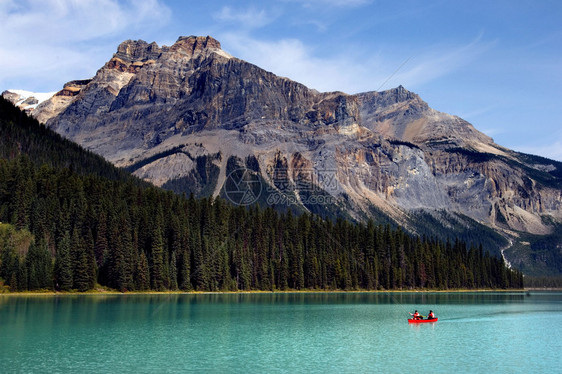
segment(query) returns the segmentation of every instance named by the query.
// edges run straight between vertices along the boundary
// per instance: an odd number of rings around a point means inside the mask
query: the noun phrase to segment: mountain
[[[296,289],[302,290],[369,289],[521,288],[524,284],[521,272],[508,269],[502,260],[462,241],[455,241],[454,245],[428,238],[415,237],[387,225],[357,224],[342,220],[335,222],[304,214],[297,217],[290,212],[280,213],[272,209],[247,208],[226,203],[220,198],[189,199],[143,182],[40,124],[4,99],[0,97],[0,292],[36,290],[83,291],[108,287],[124,292],[134,290],[185,290],[216,291]],[[427,256],[429,251],[438,255]]]
[[[154,184],[179,192],[193,193],[197,196],[220,195],[242,205],[253,203],[362,221],[373,218],[403,226],[410,232],[448,238],[460,237],[475,243],[482,242],[491,252],[502,253],[510,264],[529,274],[562,275],[562,239],[559,234],[562,220],[562,163],[506,149],[459,117],[435,111],[417,95],[401,86],[391,90],[350,95],[342,92],[321,93],[232,56],[222,50],[219,42],[211,37],[180,37],[171,47],[140,41],[124,41],[109,61],[90,79],[69,82],[57,93],[34,109],[31,114],[59,133]]]

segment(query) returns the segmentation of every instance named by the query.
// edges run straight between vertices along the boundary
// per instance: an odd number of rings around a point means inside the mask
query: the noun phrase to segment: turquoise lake
[[[0,373],[174,373],[178,372],[251,373],[560,373],[562,366],[562,293],[553,292],[503,293],[314,293],[216,294],[45,296],[0,296]],[[425,315],[431,308],[439,319],[437,323],[411,325],[407,324],[408,312],[415,309]]]

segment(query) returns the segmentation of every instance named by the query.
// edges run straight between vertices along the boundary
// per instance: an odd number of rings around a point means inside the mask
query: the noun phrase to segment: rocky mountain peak
[[[141,61],[154,60],[158,58],[163,51],[155,42],[148,43],[143,40],[128,40],[121,43],[118,47],[117,52],[114,56],[125,61],[130,62]]]
[[[372,91],[358,94],[359,100],[366,103],[374,109],[385,107],[395,104],[409,102],[424,109],[428,109],[428,105],[416,94],[408,90],[401,85],[398,87],[383,91]]]
[[[406,89],[401,85],[397,87],[383,92],[391,96],[393,96],[397,102],[400,102],[410,100],[421,100],[419,96],[416,94]]]
[[[171,52],[181,52],[186,53],[191,56],[196,56],[201,54],[205,51],[222,51],[220,42],[210,36],[180,36],[173,46],[169,47]]]
[[[188,46],[193,49],[214,48],[221,49],[221,45],[219,41],[210,36],[196,36],[190,35],[192,36],[180,36],[177,40],[174,46]]]

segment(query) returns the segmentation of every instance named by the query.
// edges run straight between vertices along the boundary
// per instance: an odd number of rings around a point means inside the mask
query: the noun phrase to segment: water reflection
[[[130,313],[152,315],[160,313],[163,305],[171,306],[176,305],[181,309],[188,305],[235,304],[279,305],[288,304],[295,305],[326,304],[330,305],[347,304],[475,304],[524,302],[529,297],[523,292],[463,292],[457,293],[435,292],[381,292],[375,293],[349,292],[334,293],[318,292],[299,292],[295,293],[250,293],[218,294],[155,294],[91,295],[69,295],[27,296],[23,295],[11,296],[0,296],[0,306],[7,314],[22,315],[28,309],[33,309],[38,305],[43,305],[43,318],[48,315],[52,316],[54,309],[69,309],[69,316],[79,311],[86,313],[80,316],[95,315],[98,306],[111,309],[112,305],[118,304],[123,317],[127,317]],[[538,302],[544,296],[551,297],[557,293],[532,293],[533,302]]]
[[[383,305],[400,307],[401,312],[406,314],[410,309],[432,308],[439,310],[439,305],[472,305],[513,304],[531,302],[535,304],[540,303],[542,298],[549,302],[554,294],[550,293],[542,294],[536,293],[530,298],[524,293],[491,292],[459,293],[400,293],[394,292],[382,293],[251,293],[229,294],[158,294],[142,295],[136,294],[114,295],[81,295],[0,297],[0,311],[4,319],[24,330],[26,322],[32,320],[45,326],[70,326],[93,325],[101,321],[105,324],[114,325],[136,321],[180,320],[184,321],[202,316],[208,318],[217,317],[224,318],[225,315],[241,313],[256,306],[267,307],[272,310],[298,306]]]

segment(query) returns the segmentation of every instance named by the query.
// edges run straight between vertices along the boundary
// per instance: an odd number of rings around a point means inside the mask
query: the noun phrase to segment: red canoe
[[[420,323],[426,323],[437,322],[438,320],[438,318],[435,318],[431,319],[408,319],[408,323],[415,323],[413,324]]]

